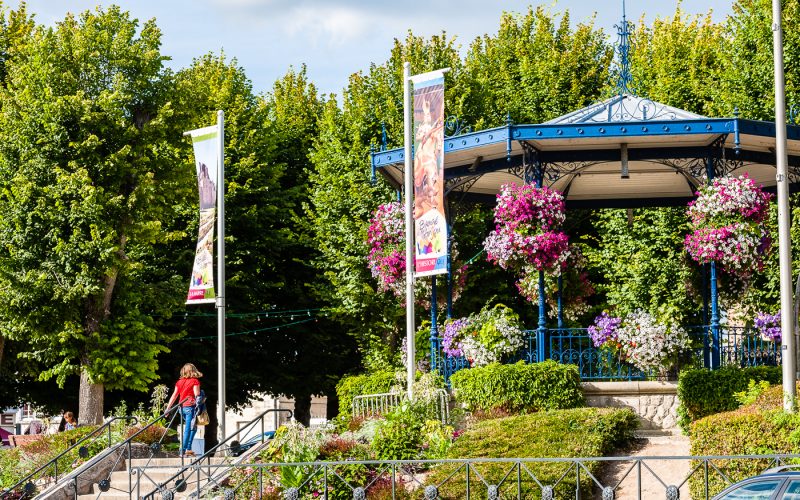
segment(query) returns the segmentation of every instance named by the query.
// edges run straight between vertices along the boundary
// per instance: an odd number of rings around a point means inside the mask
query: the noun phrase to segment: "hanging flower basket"
[[[570,254],[567,235],[559,230],[565,219],[565,207],[563,195],[546,187],[539,188],[529,185],[516,186],[513,182],[502,186],[497,198],[497,204],[494,211],[496,226],[484,242],[484,247],[487,253],[487,259],[505,269],[515,270],[520,274],[531,268],[537,271],[543,271],[553,274],[559,274],[565,265]]]
[[[377,281],[379,291],[388,292],[401,299],[405,299],[405,278],[406,270],[405,247],[405,218],[403,205],[397,201],[379,205],[370,220],[367,243],[369,247],[367,262],[372,275]],[[457,245],[453,242],[450,249],[452,280],[452,300],[457,301],[466,283],[467,266],[458,261]],[[427,279],[416,279],[415,284],[415,296],[419,305],[426,308],[430,308],[431,281]],[[442,286],[437,289],[438,306],[445,307],[447,288]]]
[[[764,192],[749,176],[745,175],[736,178],[726,177],[715,179],[710,186],[706,186],[696,193],[697,199],[689,203],[688,213],[693,231],[685,237],[685,246],[690,256],[700,264],[718,262],[723,271],[746,279],[756,270],[763,270],[764,260],[770,249],[771,241],[763,223],[768,214],[771,194]]]

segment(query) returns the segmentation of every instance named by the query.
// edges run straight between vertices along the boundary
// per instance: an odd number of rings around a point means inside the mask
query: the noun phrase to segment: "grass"
[[[481,421],[474,424],[456,441],[449,454],[453,458],[587,457],[608,455],[615,449],[629,443],[638,424],[636,416],[631,410],[600,408],[564,409]],[[513,463],[488,463],[471,466],[469,474],[470,494],[485,497],[488,485],[500,485],[500,495],[517,496],[517,477],[519,473],[521,493],[524,498],[540,498],[541,488],[534,477],[544,486],[553,486],[557,498],[575,496],[576,480],[575,469],[568,464],[526,464],[518,469]],[[439,491],[442,499],[466,498],[467,476],[466,469],[459,469],[459,464],[446,464],[435,467],[426,484],[441,484]],[[592,482],[582,469],[580,481],[581,493],[591,497]],[[592,474],[598,474],[600,463],[587,463],[587,467]]]

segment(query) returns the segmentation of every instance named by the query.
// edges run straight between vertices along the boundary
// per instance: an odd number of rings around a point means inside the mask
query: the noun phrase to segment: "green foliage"
[[[338,419],[345,423],[352,415],[352,403],[355,396],[368,394],[387,393],[396,383],[395,372],[384,371],[380,371],[366,374],[347,376],[342,378],[338,383],[336,387],[336,391],[339,401],[339,412]]]
[[[450,458],[464,458],[575,457],[604,456],[630,441],[638,424],[637,416],[630,410],[586,408],[563,410],[554,410],[477,422],[457,438],[449,453]],[[543,484],[555,484],[567,468],[562,464],[525,464]],[[451,499],[466,498],[465,475],[462,471],[451,478],[439,488],[442,498]],[[478,469],[486,484],[498,484],[508,471],[508,464],[484,464]],[[556,489],[556,498],[568,498],[575,495],[575,479],[572,471]],[[456,470],[454,464],[443,464],[435,468],[427,481],[432,484],[438,484]],[[522,477],[523,498],[538,498],[541,486],[524,473]],[[582,473],[581,489],[586,498],[591,498],[592,482]],[[516,497],[516,480],[500,493]],[[598,472],[600,465],[596,463],[586,463],[593,475]],[[470,481],[481,481],[472,473]]]
[[[427,420],[422,427],[423,443],[422,445],[426,459],[443,459],[448,457],[448,454],[453,442],[454,427],[447,425],[443,425],[439,420]]]
[[[511,412],[534,412],[544,410],[564,409],[582,406],[584,402],[577,366],[556,363],[550,359],[541,363],[527,364],[520,362],[513,364],[500,364],[494,363],[487,366],[461,370],[452,375],[450,381],[457,400],[472,410],[490,411],[494,409],[501,409]]]
[[[694,422],[690,427],[691,455],[739,455],[794,454],[800,452],[800,416],[784,414],[782,410],[783,400],[782,387],[778,386],[769,389],[754,399],[752,403],[737,410],[711,415]],[[711,463],[718,468],[733,482],[759,474],[772,465],[771,460],[715,460]],[[694,474],[690,479],[690,491],[693,498],[704,498],[704,474]],[[729,484],[710,468],[708,493],[712,496],[718,493]]]
[[[3,335],[20,342],[20,355],[42,366],[40,380],[55,378],[62,385],[69,375],[84,374],[84,383],[143,390],[156,378],[157,356],[167,350],[166,343],[175,337],[161,330],[162,320],[183,304],[175,276],[154,268],[152,256],[177,234],[167,229],[174,216],[172,196],[180,193],[180,170],[172,146],[180,137],[170,120],[173,112],[166,92],[170,81],[160,50],[161,33],[152,21],[141,24],[116,6],[67,17],[52,28],[37,27],[26,43],[17,47],[11,60],[6,61],[6,85],[0,93],[0,207],[4,215],[0,224],[0,288]],[[83,420],[102,416],[102,392],[89,399],[101,408],[79,408]]]
[[[384,421],[378,428],[372,442],[372,447],[378,460],[406,460],[416,458],[419,454],[423,439],[422,433],[423,423],[419,410],[412,404],[406,401],[386,415]]]
[[[741,404],[737,401],[736,394],[747,390],[750,383],[759,383],[763,381],[769,384],[775,384],[780,383],[782,375],[780,367],[749,367],[745,368],[725,367],[717,370],[697,369],[682,370],[679,376],[677,392],[680,402],[678,410],[680,427],[686,432],[692,422],[709,415],[736,409]]]
[[[746,390],[734,393],[734,399],[738,402],[740,406],[748,405],[754,403],[758,397],[770,387],[770,383],[766,380],[762,380],[758,382],[752,379],[750,379]]]
[[[593,216],[597,229],[596,242],[584,251],[593,271],[604,278],[598,285],[598,291],[604,294],[609,305],[613,307],[615,315],[622,317],[640,308],[650,312],[660,321],[668,324],[673,322],[682,323],[688,320],[699,319],[697,314],[702,305],[700,298],[699,273],[689,261],[683,246],[684,237],[688,230],[688,219],[683,208],[659,208],[655,209],[634,209],[630,220],[625,210],[599,210]]]

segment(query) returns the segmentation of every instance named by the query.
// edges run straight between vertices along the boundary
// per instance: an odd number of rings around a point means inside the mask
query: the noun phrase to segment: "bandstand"
[[[698,188],[716,177],[746,175],[769,190],[776,187],[775,123],[740,118],[737,112],[726,118],[709,118],[640,97],[629,89],[630,75],[627,58],[629,25],[624,19],[619,35],[620,73],[615,96],[543,123],[535,124],[515,124],[509,118],[504,126],[446,137],[444,143],[445,194],[448,198],[493,204],[502,184],[523,182],[553,188],[563,193],[567,207],[588,209],[686,206]],[[546,326],[544,276],[539,272],[538,328],[530,331],[528,346],[520,357],[530,362],[548,359],[578,364],[583,379],[634,379],[648,376],[632,367],[607,362],[591,344],[585,330],[563,328],[562,311],[558,310],[558,328]],[[710,310],[694,333],[703,343],[696,355],[711,369],[732,364],[739,366],[780,363],[780,348],[750,332],[720,325],[719,299],[716,264],[712,262],[707,269]],[[404,149],[384,149],[371,153],[372,172],[382,174],[396,189],[403,188]],[[439,345],[436,308],[432,306],[431,361],[447,378],[453,371],[469,365],[465,360],[443,357]],[[787,125],[790,187],[794,188],[800,183],[800,126]]]

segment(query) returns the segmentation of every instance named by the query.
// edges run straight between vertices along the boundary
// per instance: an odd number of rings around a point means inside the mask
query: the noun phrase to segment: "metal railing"
[[[382,416],[400,406],[407,396],[405,393],[391,392],[386,393],[380,393],[354,396],[352,403],[352,417],[370,418]],[[449,409],[450,395],[446,389],[436,389],[434,392],[433,404],[436,415],[443,425],[449,424]]]
[[[103,454],[96,457],[98,461],[109,457],[112,462],[107,476],[96,483],[97,487],[96,498],[99,498],[101,494],[112,490],[118,493],[129,494],[133,492],[133,482],[131,477],[133,453],[133,445],[139,437],[162,422],[166,422],[159,438],[148,445],[146,459],[148,465],[157,453],[158,455],[162,450],[164,441],[169,433],[171,427],[175,424],[176,419],[179,415],[182,423],[184,419],[180,410],[182,405],[190,397],[186,397],[162,415],[155,418],[121,442],[108,450]],[[113,487],[111,479],[112,474],[119,470],[119,465],[124,460],[129,478],[127,490]],[[77,471],[72,478],[75,495],[81,494],[81,481],[90,485],[96,481],[91,477],[83,477],[89,470],[82,469]],[[181,458],[181,463],[185,459]]]
[[[268,409],[263,412],[222,441],[189,463],[181,466],[180,470],[165,480],[160,481],[154,480],[149,472],[166,469],[162,466],[143,466],[134,468],[132,473],[136,478],[136,486],[130,493],[136,492],[135,498],[153,499],[158,495],[165,498],[171,494],[184,492],[191,486],[189,478],[194,477],[194,486],[196,497],[200,498],[201,491],[209,485],[217,487],[227,475],[229,468],[234,465],[232,462],[212,464],[212,458],[218,455],[224,456],[232,450],[240,449],[242,445],[237,439],[240,435],[245,436],[260,423],[259,445],[263,445],[266,441],[264,418],[268,413],[288,413],[288,418],[292,419],[293,411],[288,409]],[[147,478],[150,482],[158,486],[143,496],[141,490],[143,478]],[[243,456],[239,460],[247,458]]]
[[[687,498],[690,490],[694,499],[709,499],[732,484],[745,478],[734,474],[740,461],[749,461],[761,472],[800,459],[800,455],[737,455],[733,456],[677,456],[550,458],[522,458],[368,461],[305,462],[293,463],[242,463],[215,467],[238,471],[237,482],[220,483],[209,495],[221,498],[283,498],[287,500],[309,497],[363,500],[372,496],[395,499],[420,498],[427,500],[443,498],[517,499],[528,498],[599,498],[612,500],[616,498],[678,499]],[[688,462],[686,475],[674,477],[675,462]],[[283,484],[284,468],[294,472],[285,476],[291,479],[291,484]],[[607,472],[608,466],[614,466],[618,472],[611,478]]]
[[[104,449],[112,447],[112,424],[121,421],[132,422],[132,426],[137,423],[137,418],[133,416],[112,417],[99,427],[80,439],[68,448],[58,454],[10,487],[0,493],[0,499],[11,497],[17,489],[21,487],[22,491],[17,493],[19,498],[26,498],[33,495],[37,489],[48,488],[58,484],[66,472],[72,472],[73,468],[63,465],[59,471],[59,462],[67,457],[77,450],[78,459],[86,459],[91,458],[91,449],[93,445],[103,438],[107,439]]]
[[[582,380],[635,380],[672,379],[677,377],[677,370],[686,366],[711,367],[717,354],[719,358],[718,366],[779,366],[781,362],[780,343],[763,337],[754,329],[746,327],[735,327],[719,326],[718,340],[713,338],[711,326],[698,326],[686,328],[692,344],[678,358],[676,367],[667,373],[645,372],[628,363],[621,354],[610,349],[595,347],[586,328],[576,328],[546,329],[544,359],[551,359],[560,363],[576,365]],[[524,361],[528,363],[537,362],[537,330],[530,330],[526,332],[525,346],[507,360],[509,362]],[[437,369],[449,384],[450,376],[458,370],[471,367],[464,357],[449,357],[442,352],[438,357]]]

